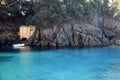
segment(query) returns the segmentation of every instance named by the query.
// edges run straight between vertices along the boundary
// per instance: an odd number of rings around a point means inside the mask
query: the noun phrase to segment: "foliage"
[[[22,2],[19,0],[5,0],[8,1],[4,4],[0,4],[0,20],[12,20],[13,21],[20,20],[24,22],[26,20],[24,19],[30,15],[28,14],[33,14],[34,11],[32,9],[33,5],[32,2],[25,2],[27,1]]]
[[[82,18],[82,19],[84,18],[88,19],[91,18],[97,13],[98,15],[103,17],[104,16],[113,17],[113,16],[117,10],[118,11],[116,8],[116,6],[109,6],[109,0],[31,0],[28,2],[25,0],[7,0],[7,4],[5,5],[0,4],[0,18],[3,19],[9,19],[16,20],[16,18],[24,22],[29,25],[31,24],[39,26],[49,23],[63,23],[70,20],[74,19],[78,20]]]
[[[45,22],[55,22],[59,23],[68,21],[72,19],[79,19],[83,17],[92,17],[94,15],[95,11],[94,7],[89,4],[91,3],[86,3],[85,1],[81,0],[65,0],[62,2],[61,2],[57,0],[46,0],[42,1],[38,3],[35,4],[34,9],[35,13],[31,18],[32,19],[28,19],[29,18],[31,17],[28,17],[26,21],[29,24],[41,25]]]
[[[26,21],[26,23],[31,24],[37,25],[38,26],[42,25],[46,22],[47,24],[47,22],[51,22],[51,23],[55,22],[59,23],[68,21],[72,19],[90,18],[91,18],[96,14],[94,13],[98,13],[98,15],[102,16],[106,16],[113,17],[114,14],[116,10],[116,7],[109,6],[109,0],[89,0],[89,2],[86,2],[86,0],[63,0],[62,2],[58,0],[45,0],[41,1],[37,3],[35,3],[34,10],[35,14],[33,16],[29,16]]]

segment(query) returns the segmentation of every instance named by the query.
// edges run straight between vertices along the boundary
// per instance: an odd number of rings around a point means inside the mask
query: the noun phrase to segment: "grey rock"
[[[84,22],[80,21],[79,22],[74,20],[73,20],[70,22],[62,24],[62,26],[55,25],[54,24],[52,28],[50,28],[42,29],[34,35],[34,38],[33,36],[31,40],[30,38],[30,42],[32,42],[36,45],[47,46],[104,46],[109,45],[113,43],[115,44],[119,44],[119,42],[117,41],[115,42],[114,40],[120,40],[120,24],[119,22],[112,19],[106,18],[104,22],[104,27],[102,30],[102,24],[103,26],[102,22],[103,18],[96,15],[91,22],[91,23]]]
[[[66,36],[66,35],[63,30],[63,28],[61,28],[59,32],[57,34],[57,38],[56,39],[59,47],[60,46],[68,46],[69,45],[69,41],[67,37]]]
[[[105,29],[104,32],[105,32],[105,36],[109,38],[111,37],[115,37],[116,35],[116,33],[112,31]]]

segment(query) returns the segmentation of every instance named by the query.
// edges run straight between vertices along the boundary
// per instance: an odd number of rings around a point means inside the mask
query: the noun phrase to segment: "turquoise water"
[[[35,50],[23,52],[26,50],[6,51],[0,51],[0,80],[120,80],[120,47],[106,47],[104,48],[93,48],[75,49],[67,49],[69,48],[63,49],[55,49],[46,51],[44,50]]]

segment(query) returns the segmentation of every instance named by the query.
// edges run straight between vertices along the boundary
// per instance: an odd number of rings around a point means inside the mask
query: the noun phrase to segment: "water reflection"
[[[27,52],[25,51],[30,52],[32,50],[30,46],[25,46],[24,48],[20,48],[19,51],[22,52]]]
[[[30,52],[31,51],[31,47],[29,46],[25,46],[23,47],[19,47],[15,48],[13,47],[14,50],[17,50],[22,53],[23,52]]]

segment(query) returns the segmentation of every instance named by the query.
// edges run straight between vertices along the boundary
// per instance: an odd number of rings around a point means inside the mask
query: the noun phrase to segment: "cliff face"
[[[18,43],[19,41],[19,36],[15,34],[7,33],[5,34],[0,34],[0,47],[8,46],[9,47],[10,46],[11,47],[13,43]]]
[[[60,47],[67,46],[72,46],[89,47],[101,46],[114,45],[120,45],[120,20],[117,20],[108,18],[104,18],[96,16],[91,20],[82,21],[84,20],[79,21],[73,20],[60,25],[54,25],[50,28],[44,28],[39,29],[39,27],[35,32],[29,39],[27,42],[28,45],[37,46],[45,46],[49,47],[52,46],[56,47],[56,46]],[[19,36],[17,34],[7,33],[5,34],[0,35],[0,46],[11,46],[12,44],[20,42],[19,40]]]
[[[28,44],[36,46],[83,46],[81,47],[86,46],[84,47],[88,46],[90,47],[93,46],[102,46],[115,44],[119,45],[120,43],[120,34],[119,36],[120,32],[120,20],[115,21],[115,20],[108,18],[104,18],[104,19],[100,17],[95,16],[93,20],[87,22],[85,21],[76,21],[74,20],[68,23],[64,23],[64,24],[60,26],[55,25],[54,24],[52,28],[41,29],[37,29],[37,30],[33,36],[28,40]]]

